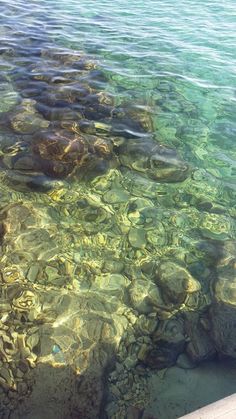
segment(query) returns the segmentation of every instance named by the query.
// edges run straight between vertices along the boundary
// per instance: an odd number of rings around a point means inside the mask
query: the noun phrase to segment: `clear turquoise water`
[[[106,1],[92,2],[66,2],[60,1],[52,15],[57,21],[55,30],[49,23],[48,27],[54,39],[62,45],[77,49],[81,47],[98,58],[108,73],[111,87],[113,87],[117,96],[126,96],[140,100],[145,100],[147,105],[151,104],[154,115],[157,139],[182,148],[184,156],[196,166],[205,169],[215,178],[220,180],[219,186],[226,185],[233,188],[235,181],[235,98],[236,78],[235,5],[230,1],[226,1],[221,4],[217,1],[182,1],[175,5],[170,1],[159,2],[155,1],[129,2],[128,7],[125,1],[119,1],[114,4]],[[163,109],[160,95],[160,85],[164,91],[171,89],[167,104]],[[53,2],[49,2],[49,15],[53,7]],[[169,131],[161,129],[163,125],[168,127]]]
[[[29,325],[23,320],[21,332],[27,336],[41,309],[45,324],[51,324],[53,319],[58,335],[54,332],[52,341],[63,360],[63,341],[69,344],[65,351],[69,365],[75,353],[68,336],[64,338],[62,324],[83,342],[72,320],[79,311],[74,299],[92,298],[94,302],[104,298],[102,318],[114,319],[116,348],[121,364],[125,359],[120,342],[142,315],[151,321],[152,315],[158,322],[189,310],[205,314],[213,301],[236,310],[235,290],[236,190],[236,9],[233,0],[218,1],[204,0],[157,1],[153,0],[80,1],[66,0],[29,1],[26,5],[20,2],[3,0],[0,4],[0,40],[7,49],[0,52],[0,78],[0,157],[5,163],[1,165],[0,206],[0,232],[1,258],[0,277],[5,294],[1,296],[1,308],[5,322],[20,314],[16,303],[20,293],[7,305],[13,292],[5,291],[15,283],[23,289],[27,287],[42,300],[51,296],[50,304],[60,302],[65,288],[73,301],[53,317],[45,315],[43,303],[37,304],[36,314],[31,314]],[[53,191],[46,193],[22,190],[15,187],[14,162],[14,153],[24,150],[21,135],[7,126],[8,117],[22,100],[24,84],[28,74],[45,66],[45,73],[54,74],[52,66],[56,63],[47,58],[30,53],[36,49],[82,52],[93,61],[106,77],[95,76],[94,81],[82,74],[80,83],[94,82],[95,89],[112,95],[114,110],[124,102],[145,113],[150,124],[146,132],[157,142],[175,149],[193,170],[186,181],[174,183],[153,181],[133,167],[120,166],[88,182],[60,180]],[[197,284],[193,298],[177,304],[169,302],[157,271],[163,260],[173,261],[195,278]],[[230,355],[235,332],[234,321],[226,320],[225,345],[217,334],[223,323],[221,316],[218,327],[211,318],[215,334],[212,338],[220,354]],[[169,310],[156,309],[157,304],[152,291],[156,283],[159,287]],[[68,63],[66,69],[70,83],[73,78],[72,64]],[[9,363],[14,382],[16,368],[14,357]],[[146,288],[151,308],[141,307],[146,297]],[[136,137],[142,137],[143,132],[135,132]],[[105,140],[110,136],[101,130]],[[101,314],[95,303],[94,312]],[[36,353],[38,357],[53,355]],[[135,339],[142,327],[138,326]],[[124,131],[130,133],[128,124]],[[27,133],[27,142],[32,140]]]

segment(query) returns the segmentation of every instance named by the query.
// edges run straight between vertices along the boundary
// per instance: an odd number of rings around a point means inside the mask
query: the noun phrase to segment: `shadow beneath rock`
[[[73,370],[70,366],[62,367],[54,367],[48,364],[38,364],[30,373],[29,378],[32,388],[32,393],[19,404],[14,412],[10,414],[10,419],[41,419],[45,418],[50,419],[75,419],[96,418],[100,417],[100,413],[103,397],[103,375],[101,371],[90,370],[79,376]]]

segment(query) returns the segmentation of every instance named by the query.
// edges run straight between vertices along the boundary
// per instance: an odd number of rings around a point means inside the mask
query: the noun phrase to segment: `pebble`
[[[120,373],[124,371],[124,366],[120,363],[116,362],[116,366],[115,364],[116,368],[116,370],[119,374]]]
[[[10,373],[8,369],[4,367],[1,367],[0,370],[0,376],[4,378],[4,380],[8,383],[6,384],[10,384],[12,380],[11,374]]]
[[[130,245],[134,248],[140,249],[145,248],[146,244],[146,234],[145,229],[141,228],[131,228],[129,232],[128,237]]]
[[[27,279],[31,282],[35,282],[36,279],[39,271],[39,266],[37,265],[32,265],[29,269],[27,275]]]
[[[125,367],[129,370],[133,368],[137,364],[137,360],[136,357],[130,357],[132,356],[128,357],[127,357],[124,362]]]
[[[81,254],[79,252],[75,252],[73,256],[73,260],[77,263],[80,263],[81,261]]]
[[[137,354],[139,360],[143,361],[147,358],[146,357],[148,350],[148,345],[144,344],[142,344],[138,352],[138,356]]]
[[[104,194],[103,199],[106,203],[112,203],[110,204],[119,203],[127,202],[129,198],[129,194],[124,190],[120,189],[112,189]]]
[[[50,282],[55,280],[58,279],[59,275],[58,270],[55,268],[51,266],[48,266],[45,268],[45,272],[48,277],[48,279]]]
[[[105,261],[103,269],[104,271],[112,273],[121,273],[124,269],[124,263],[122,261],[118,260],[115,260],[111,259],[106,261]]]
[[[17,369],[16,376],[18,378],[23,378],[24,374],[20,369]]]

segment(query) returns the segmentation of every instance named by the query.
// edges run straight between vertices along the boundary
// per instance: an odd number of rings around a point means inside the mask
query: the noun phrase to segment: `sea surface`
[[[0,314],[1,353],[0,370],[0,417],[35,419],[50,414],[50,419],[79,418],[148,418],[148,411],[155,415],[150,387],[153,377],[171,367],[190,369],[212,360],[223,375],[225,359],[235,359],[236,283],[236,8],[233,0],[159,0],[114,1],[100,0],[30,0],[26,3],[20,0],[1,0],[0,5]],[[168,411],[169,419],[173,419],[198,406],[182,400]],[[156,407],[157,418],[166,419],[165,413]],[[45,387],[45,377],[51,377],[50,385]],[[208,401],[214,401],[214,390]]]

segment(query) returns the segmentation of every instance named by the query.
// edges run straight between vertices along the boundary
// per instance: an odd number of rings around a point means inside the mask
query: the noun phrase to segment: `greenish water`
[[[149,0],[141,1],[31,1],[27,4],[4,1],[0,3],[1,20],[0,75],[0,269],[1,291],[0,305],[2,342],[0,372],[0,382],[2,386],[0,416],[9,415],[10,419],[45,417],[50,410],[50,418],[126,418],[128,414],[148,414],[150,406],[150,376],[175,365],[192,368],[210,359],[224,367],[224,358],[235,359],[236,288],[236,226],[236,117],[236,11],[232,0],[220,1],[182,0],[178,2]],[[169,419],[176,418],[197,405],[191,403],[169,413]],[[164,419],[166,414],[157,410],[157,416]],[[32,391],[32,380],[39,382]],[[43,385],[51,377],[50,386]]]

